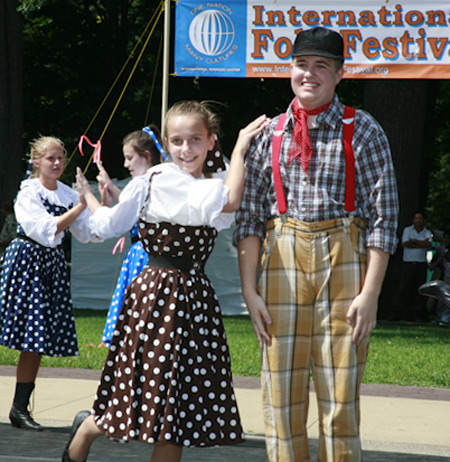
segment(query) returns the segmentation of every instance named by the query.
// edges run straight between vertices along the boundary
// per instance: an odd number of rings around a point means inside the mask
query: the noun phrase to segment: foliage
[[[65,140],[69,153],[76,147],[79,138],[84,132],[137,42],[159,3],[140,0],[94,0],[90,1],[22,0],[20,10],[24,17],[24,87],[25,139],[30,140],[41,134],[52,134]],[[162,25],[158,24],[150,40],[148,47],[112,122],[102,141],[105,159],[109,157],[112,161],[106,163],[111,175],[123,177],[125,172],[121,167],[121,140],[126,133],[144,125],[153,72],[157,67],[155,62],[160,42]],[[88,134],[92,141],[96,141],[103,131],[135,62],[137,53],[134,54],[128,66],[112,92]],[[159,114],[160,101],[154,100],[150,112]],[[76,163],[83,165],[88,161],[77,156]],[[160,95],[158,87],[153,94]],[[70,178],[74,178],[71,167]]]
[[[369,357],[364,378],[364,383],[390,384],[449,388],[450,384],[450,358],[448,351],[450,340],[450,330],[431,325],[412,325],[381,322],[372,335]],[[85,345],[92,344],[97,345],[100,341],[106,315],[106,311],[88,310],[75,310],[80,351],[80,357],[56,358],[43,357],[42,367],[58,367],[96,369],[102,369],[107,353],[107,348],[93,348]],[[224,322],[231,354],[233,374],[240,376],[260,376],[260,356],[259,347],[249,318],[245,316],[224,316]],[[17,365],[19,352],[0,347],[0,365]]]
[[[428,202],[427,213],[428,211],[428,221],[436,228],[443,230],[450,224],[450,196],[449,192],[450,172],[450,122],[448,115],[450,112],[450,81],[441,82],[434,116],[437,126],[435,140],[434,139],[435,153],[433,167],[430,174]]]

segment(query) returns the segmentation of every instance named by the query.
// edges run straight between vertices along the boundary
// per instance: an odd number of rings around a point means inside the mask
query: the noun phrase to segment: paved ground
[[[364,385],[362,389],[362,436],[365,462],[437,462],[450,461],[450,390],[409,387]],[[45,426],[45,430],[39,433],[14,429],[7,420],[14,387],[14,367],[0,366],[0,462],[55,462],[61,460],[61,454],[67,440],[72,419],[78,410],[90,408],[100,371],[41,368],[38,380],[35,399],[34,418]],[[259,379],[236,377],[235,381],[237,398],[247,439],[243,445],[208,449],[185,449],[183,455],[183,462],[229,461],[262,462],[266,460],[264,443],[259,383]],[[138,443],[116,443],[102,437],[94,443],[88,462],[149,461],[152,447]],[[316,459],[317,433],[317,413],[314,394],[312,390],[310,415],[308,421],[312,462]]]

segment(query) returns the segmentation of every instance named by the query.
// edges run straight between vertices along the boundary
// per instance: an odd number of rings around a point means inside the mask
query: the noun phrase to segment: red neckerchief
[[[312,110],[306,110],[299,105],[297,98],[293,102],[292,108],[295,121],[292,140],[289,152],[288,161],[288,168],[292,161],[300,155],[300,162],[303,170],[307,174],[308,167],[312,154],[312,146],[308,128],[308,124],[307,121],[308,115],[317,115],[323,112],[331,105],[331,101],[319,107]]]

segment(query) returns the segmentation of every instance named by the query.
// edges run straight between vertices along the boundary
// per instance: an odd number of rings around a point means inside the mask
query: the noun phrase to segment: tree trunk
[[[398,185],[400,205],[400,211],[398,233],[400,239],[404,227],[411,225],[413,212],[424,209],[426,196],[423,192],[427,182],[428,168],[425,164],[424,143],[426,120],[431,100],[434,96],[431,82],[423,80],[369,80],[365,83],[364,92],[364,109],[371,113],[383,127],[389,139]],[[396,301],[399,276],[403,250],[399,239],[398,251],[391,259],[380,299],[380,318],[388,315],[393,305]]]
[[[0,114],[0,202],[11,199],[15,196],[20,181],[23,175],[23,165],[22,161],[23,151],[22,135],[23,131],[23,105],[22,72],[22,16],[16,11],[19,5],[17,0],[0,0]]]

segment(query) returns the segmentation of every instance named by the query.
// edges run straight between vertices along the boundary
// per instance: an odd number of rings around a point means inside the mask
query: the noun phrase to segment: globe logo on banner
[[[235,31],[233,23],[227,15],[221,11],[213,9],[209,9],[202,12],[195,17],[192,21],[189,28],[189,39],[193,47],[200,53],[207,56],[217,56],[226,53],[232,45],[235,37]]]

